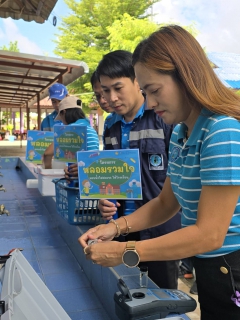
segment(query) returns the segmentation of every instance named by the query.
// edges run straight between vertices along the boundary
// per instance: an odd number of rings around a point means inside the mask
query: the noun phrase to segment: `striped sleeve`
[[[97,134],[95,130],[90,126],[88,126],[87,129],[87,149],[88,151],[95,150],[99,150],[99,139]]]
[[[213,124],[209,132],[202,144],[202,150],[200,160],[200,173],[202,185],[240,185],[240,123],[235,119],[228,117],[224,117]]]

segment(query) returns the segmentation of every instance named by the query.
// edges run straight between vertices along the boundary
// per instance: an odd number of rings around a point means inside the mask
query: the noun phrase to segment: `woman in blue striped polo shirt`
[[[106,242],[119,233],[133,232],[161,224],[174,216],[182,207],[182,229],[154,239],[136,242],[133,254],[138,253],[140,261],[166,260],[181,259],[194,256],[194,262],[202,320],[240,320],[240,151],[240,97],[222,83],[217,77],[200,45],[189,32],[178,26],[166,26],[157,31],[137,46],[133,55],[133,63],[138,83],[146,95],[147,104],[168,124],[177,124],[171,138],[169,153],[168,175],[161,194],[127,217],[127,222],[121,218],[112,223],[94,228],[83,235],[80,240],[87,257],[96,263],[106,266],[114,266],[124,261],[125,243]],[[99,243],[87,248],[87,238],[105,239],[104,243]],[[101,211],[115,214],[114,207],[102,206]]]

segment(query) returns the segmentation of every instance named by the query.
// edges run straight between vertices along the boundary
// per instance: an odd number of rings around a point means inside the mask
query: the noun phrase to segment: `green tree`
[[[65,0],[66,3],[72,11],[74,13],[63,19],[62,27],[58,27],[62,34],[57,41],[56,54],[63,56],[64,58],[79,59],[79,55],[84,57],[84,52],[88,51],[88,48],[95,47],[98,49],[96,53],[100,50],[105,51],[109,50],[110,45],[108,38],[109,33],[107,27],[112,25],[115,20],[121,19],[124,13],[127,13],[131,16],[137,18],[143,18],[147,16],[145,13],[147,9],[152,5],[150,4],[157,2],[157,0],[148,1],[144,0],[124,0],[120,1],[116,0],[83,0],[79,2],[75,0]]]
[[[55,54],[67,59],[81,60],[88,64],[90,72],[78,79],[68,87],[70,93],[75,94],[79,94],[83,104],[83,109],[85,113],[89,113],[89,105],[92,100],[92,90],[90,82],[90,76],[105,53],[114,50],[121,49],[133,51],[138,43],[160,27],[162,24],[151,22],[147,13],[152,4],[156,3],[158,0],[85,0],[80,1],[74,0],[64,0],[68,6],[72,11],[72,14],[62,19],[62,23],[59,28],[60,34],[57,36]],[[184,27],[195,36],[198,33],[194,24]]]
[[[130,17],[143,20],[149,15],[145,13],[149,7],[159,0],[120,0],[84,0],[80,1],[72,0],[64,0],[68,6],[72,10],[72,14],[63,18],[61,26],[58,28],[61,34],[58,37],[56,41],[56,48],[54,52],[57,55],[67,59],[81,60],[87,63],[91,73],[82,77],[69,86],[69,91],[73,93],[91,92],[91,86],[89,82],[90,76],[105,53],[109,52],[111,47],[110,43],[111,41],[108,27],[113,25],[115,20],[121,20],[123,15],[127,12]],[[91,100],[91,94],[80,95],[84,105],[84,110]]]
[[[13,43],[11,40],[8,46],[5,45],[1,47],[0,48],[2,50],[10,51],[15,52],[20,52],[19,48],[18,47],[18,41],[14,41]]]
[[[160,28],[167,24],[158,24],[149,20],[148,18],[141,19],[137,19],[133,17],[126,13],[119,19],[114,21],[114,22],[111,26],[107,27],[109,34],[108,38],[110,42],[110,50],[119,50],[117,49],[127,50],[133,52],[139,42],[148,37],[152,33]],[[199,34],[198,30],[196,29],[195,22],[191,24],[183,27],[195,37]]]
[[[151,21],[148,18],[140,19],[133,17],[126,13],[119,20],[115,20],[113,24],[107,28],[109,34],[108,39],[110,42],[110,50],[112,51],[120,49],[129,51],[133,52],[136,47],[138,43],[147,37],[153,32],[157,30],[161,26]]]

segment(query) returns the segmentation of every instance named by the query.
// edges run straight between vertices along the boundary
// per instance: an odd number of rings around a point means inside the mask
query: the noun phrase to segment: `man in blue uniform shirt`
[[[63,122],[59,121],[55,121],[55,119],[58,113],[58,110],[59,104],[63,98],[67,96],[68,94],[67,88],[62,84],[60,83],[54,83],[49,89],[49,99],[51,99],[52,105],[54,109],[54,111],[50,114],[46,116],[43,120],[41,124],[41,131],[53,131],[53,126],[57,124],[61,124]]]
[[[104,96],[107,101],[114,110],[116,116],[109,119],[106,125],[103,138],[105,150],[124,149],[139,149],[141,173],[143,200],[133,201],[118,201],[121,205],[118,209],[118,216],[125,216],[132,213],[141,206],[157,196],[161,192],[166,176],[168,161],[168,151],[170,138],[173,127],[165,124],[161,118],[152,110],[148,110],[145,101],[138,83],[136,79],[132,63],[132,53],[125,51],[119,50],[106,54],[100,62],[96,71],[100,81]],[[149,276],[159,287],[173,289],[177,288],[178,270],[179,261],[155,261],[153,262],[144,262],[144,266],[148,266],[148,272]],[[139,233],[132,233],[125,238],[124,241],[154,238],[171,232],[180,229],[180,214],[177,215],[162,225],[142,231]],[[105,218],[110,219],[111,215],[105,213],[103,207],[107,205],[108,201],[102,198],[99,202],[99,208],[102,214]]]

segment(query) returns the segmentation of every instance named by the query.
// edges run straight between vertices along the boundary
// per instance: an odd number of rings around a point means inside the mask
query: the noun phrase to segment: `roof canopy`
[[[12,108],[13,111],[19,111],[20,107],[36,108],[34,104],[48,96],[48,88],[54,83],[58,81],[66,86],[89,71],[87,64],[81,61],[69,60],[32,55],[0,50],[0,106],[2,111],[5,108]]]
[[[47,20],[57,1],[58,0],[41,0],[43,1],[35,0],[0,0],[0,17],[5,18],[11,17],[16,20],[21,19],[28,21],[34,21],[38,23],[43,23]]]

